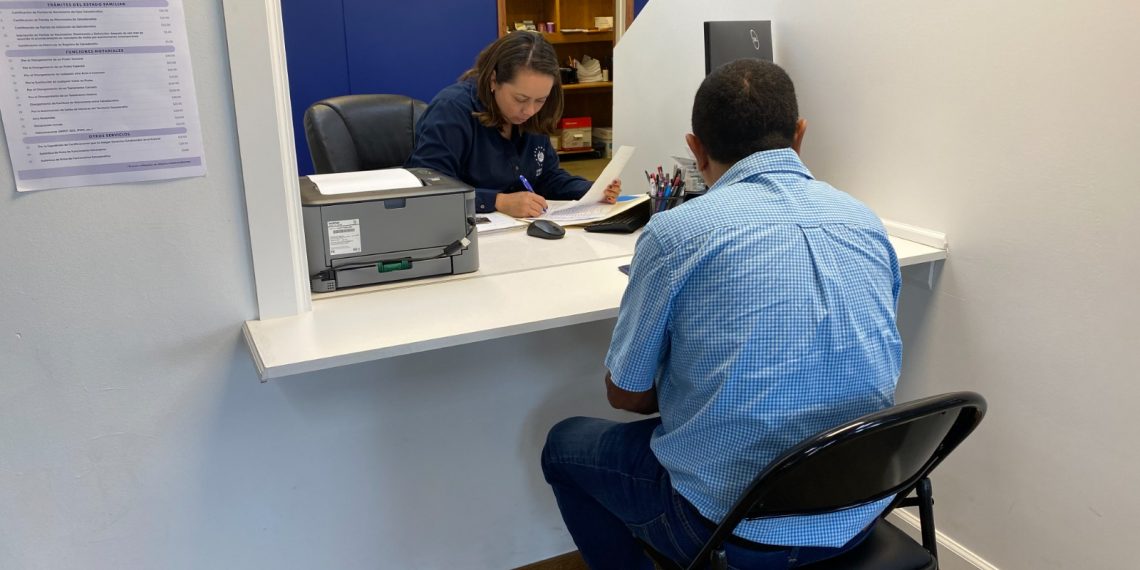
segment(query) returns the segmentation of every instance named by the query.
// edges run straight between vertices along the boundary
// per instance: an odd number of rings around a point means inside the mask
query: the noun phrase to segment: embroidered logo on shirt
[[[535,160],[537,164],[535,175],[536,178],[542,174],[544,160],[545,158],[545,152],[542,147],[538,147],[535,151]]]

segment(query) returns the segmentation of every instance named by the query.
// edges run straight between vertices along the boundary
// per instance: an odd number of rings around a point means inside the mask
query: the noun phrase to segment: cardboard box
[[[601,156],[608,158],[612,158],[613,152],[613,136],[611,127],[594,127],[592,131],[593,146],[595,150],[599,152]]]
[[[591,117],[568,117],[561,120],[560,125],[562,133],[561,140],[561,151],[576,150],[587,150],[592,149],[592,138]]]

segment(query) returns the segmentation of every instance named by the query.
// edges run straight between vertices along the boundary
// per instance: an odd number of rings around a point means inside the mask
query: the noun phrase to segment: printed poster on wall
[[[206,175],[193,77],[181,0],[112,0],[102,1],[0,0],[0,42],[4,53],[0,63],[0,109],[17,189],[23,191],[159,180]]]

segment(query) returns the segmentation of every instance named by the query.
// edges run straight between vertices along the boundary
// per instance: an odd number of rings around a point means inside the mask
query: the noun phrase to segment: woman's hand
[[[617,198],[621,193],[621,183],[620,179],[615,179],[606,187],[604,197],[601,201],[611,204],[616,203]]]
[[[496,195],[495,206],[497,210],[507,215],[517,218],[531,218],[541,216],[547,207],[547,202],[542,196],[531,192],[514,192],[512,193],[500,193]]]

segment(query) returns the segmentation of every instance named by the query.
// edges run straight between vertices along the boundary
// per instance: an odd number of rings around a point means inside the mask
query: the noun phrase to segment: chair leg
[[[726,553],[723,548],[719,548],[711,555],[711,570],[727,570],[728,568]]]
[[[923,478],[918,484],[916,489],[919,501],[918,505],[919,509],[921,533],[923,546],[928,550],[935,559],[937,559],[937,547],[933,511],[932,485],[928,478]]]

